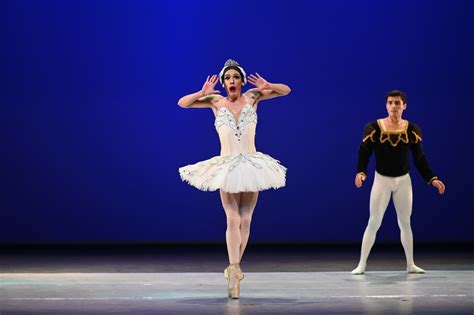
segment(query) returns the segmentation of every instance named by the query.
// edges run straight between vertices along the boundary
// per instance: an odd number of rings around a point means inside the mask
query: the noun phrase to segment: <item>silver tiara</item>
[[[240,67],[239,63],[236,61],[232,59],[229,59],[225,62],[224,67],[226,67],[235,66]]]
[[[243,79],[243,84],[244,86],[247,82],[246,73],[244,69],[242,68],[238,62],[232,59],[228,59],[225,63],[222,69],[219,74],[219,79],[221,84],[223,83],[222,81],[222,77],[224,73],[225,70],[229,67],[233,66],[239,68],[241,71],[243,76],[242,81]]]

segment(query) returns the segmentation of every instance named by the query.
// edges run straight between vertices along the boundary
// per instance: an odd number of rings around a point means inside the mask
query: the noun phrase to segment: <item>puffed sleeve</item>
[[[414,123],[412,128],[410,136],[411,140],[411,149],[415,166],[425,181],[430,185],[433,180],[437,179],[430,167],[422,146],[422,136],[420,128]]]
[[[369,123],[365,125],[363,137],[359,147],[358,158],[357,169],[357,173],[363,173],[366,177],[366,172],[369,160],[374,148],[376,139],[375,136],[377,129],[374,127],[374,123]]]

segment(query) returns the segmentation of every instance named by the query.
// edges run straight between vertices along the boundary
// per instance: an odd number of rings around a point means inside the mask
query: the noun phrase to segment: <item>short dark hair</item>
[[[225,73],[230,70],[232,69],[237,71],[240,75],[242,81],[244,81],[244,76],[242,72],[239,68],[240,67],[234,66],[230,66],[226,68],[223,73],[221,79],[222,82],[224,82]]]
[[[392,90],[386,94],[386,101],[387,101],[389,97],[400,97],[405,105],[407,101],[407,97],[405,93],[399,90]]]

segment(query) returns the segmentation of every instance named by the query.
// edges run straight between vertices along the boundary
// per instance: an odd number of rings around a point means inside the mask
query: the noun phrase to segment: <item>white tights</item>
[[[383,217],[391,197],[393,196],[393,200],[397,215],[398,223],[401,234],[401,242],[405,252],[408,272],[413,272],[420,273],[425,272],[414,264],[413,251],[413,238],[410,220],[412,209],[413,198],[411,180],[409,174],[398,177],[389,177],[381,175],[376,172],[375,177],[370,196],[370,216],[368,224],[363,237],[362,243],[360,260],[357,268],[351,272],[355,274],[360,274],[365,272],[366,263],[372,247],[375,241],[377,231],[381,225]]]
[[[227,220],[226,240],[229,260],[229,264],[239,263],[243,255],[249,239],[252,215],[256,205],[258,197],[258,192],[229,193],[221,191],[220,192],[222,204],[226,214]]]

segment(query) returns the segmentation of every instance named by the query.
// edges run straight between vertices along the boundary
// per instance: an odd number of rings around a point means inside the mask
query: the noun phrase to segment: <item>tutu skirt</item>
[[[195,164],[189,165],[179,168],[179,173],[182,180],[199,189],[205,191],[215,191],[219,189],[229,193],[248,192],[253,192],[265,190],[272,188],[276,189],[285,186],[286,178],[286,168],[270,156],[259,152],[245,154],[236,154],[225,156],[217,156],[207,160],[201,161]]]

